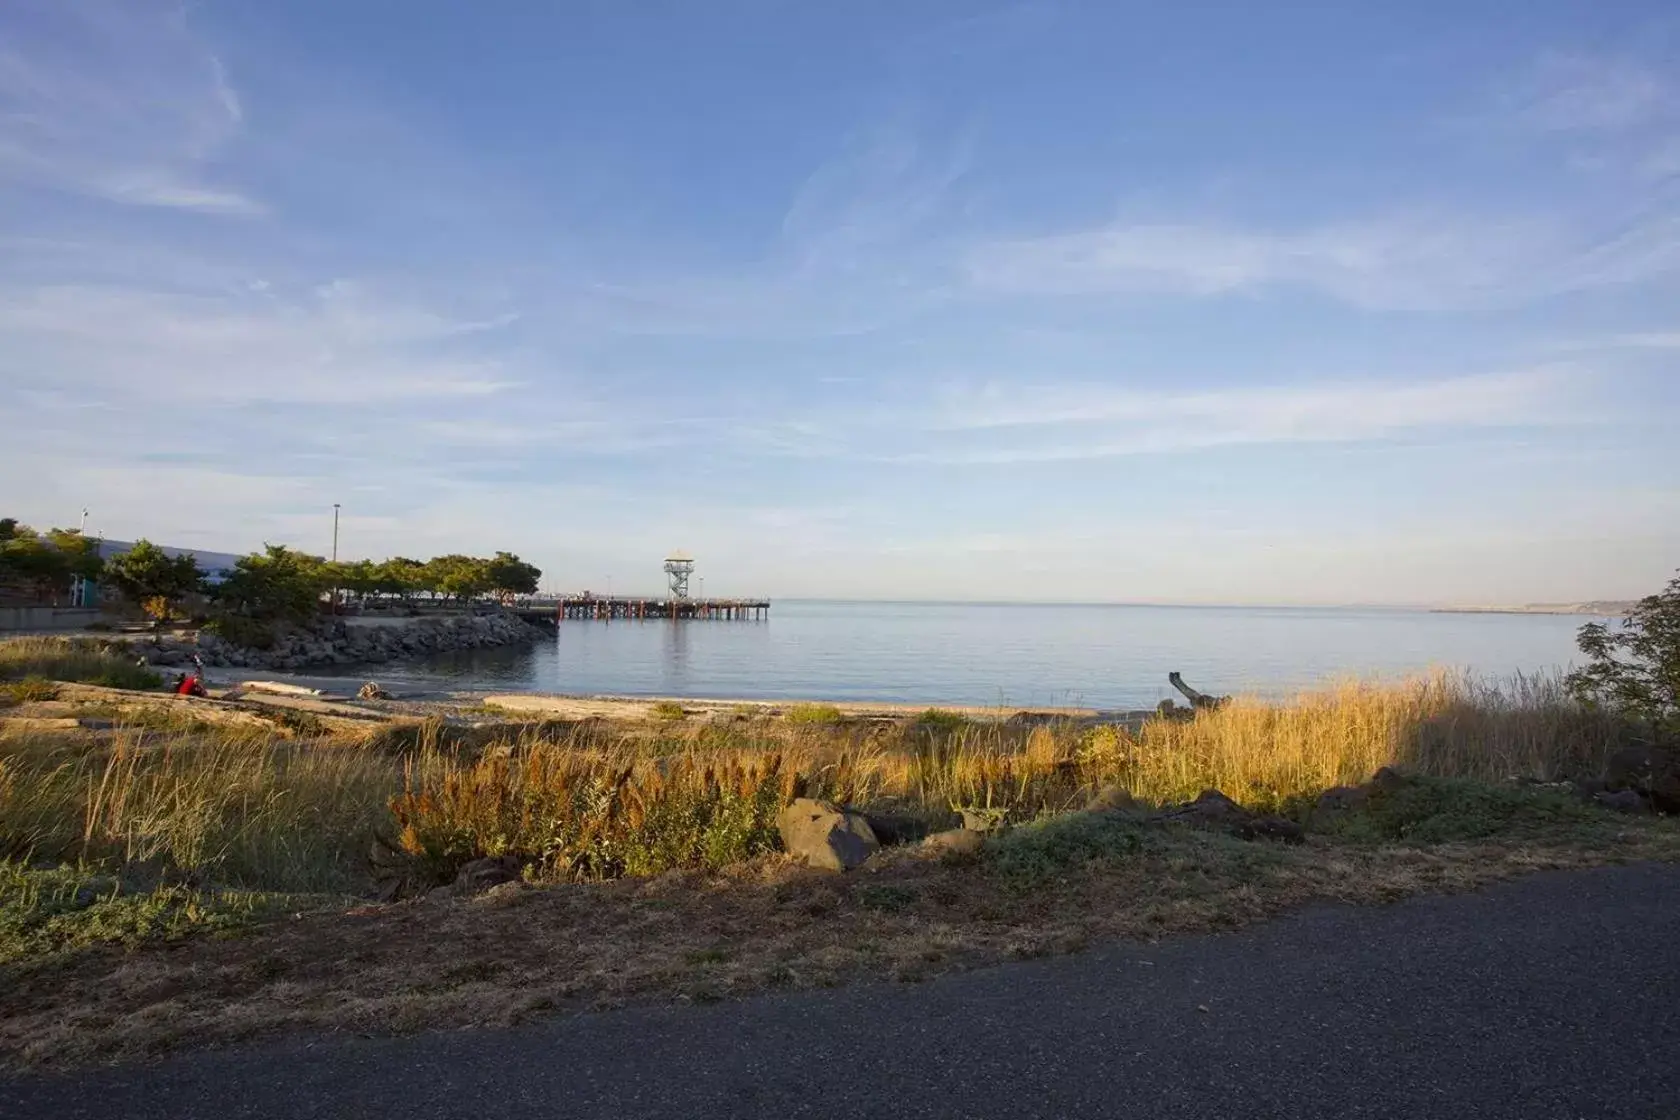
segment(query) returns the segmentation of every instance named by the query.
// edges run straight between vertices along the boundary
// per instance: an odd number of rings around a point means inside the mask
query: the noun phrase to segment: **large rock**
[[[1641,744],[1621,749],[1611,755],[1606,764],[1605,783],[1610,791],[1631,790],[1643,795],[1657,811],[1668,813],[1680,813],[1680,750],[1648,744]]]
[[[800,797],[785,807],[778,817],[778,829],[785,849],[789,855],[815,868],[843,871],[862,865],[881,845],[863,814],[844,810],[830,802]]]
[[[1315,815],[1332,817],[1355,811],[1365,806],[1369,802],[1370,794],[1366,788],[1351,786],[1338,786],[1324,791],[1319,797],[1314,810]]]

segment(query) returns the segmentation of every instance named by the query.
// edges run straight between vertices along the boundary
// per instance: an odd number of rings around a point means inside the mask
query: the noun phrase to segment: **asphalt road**
[[[1639,866],[1533,877],[1470,896],[1417,898],[1385,909],[1318,908],[1245,932],[1104,949],[905,986],[874,985],[700,1007],[642,1009],[563,1019],[523,1028],[373,1040],[336,1037],[180,1057],[161,1064],[0,1081],[0,1118],[27,1118],[464,1117],[1058,1117],[1338,1117],[1680,1118],[1680,868]]]

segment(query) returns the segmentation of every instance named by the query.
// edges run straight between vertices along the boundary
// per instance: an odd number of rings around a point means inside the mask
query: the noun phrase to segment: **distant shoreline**
[[[1635,604],[1630,601],[1604,601],[1576,604],[1537,604],[1521,606],[1475,606],[1430,608],[1430,613],[1445,614],[1484,614],[1619,617],[1624,617]]]

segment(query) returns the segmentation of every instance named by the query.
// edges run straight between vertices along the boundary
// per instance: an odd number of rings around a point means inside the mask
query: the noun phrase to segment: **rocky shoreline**
[[[354,619],[322,619],[310,626],[288,629],[267,649],[242,648],[208,632],[173,633],[126,641],[127,649],[154,665],[170,668],[189,665],[196,654],[206,667],[236,667],[284,671],[416,660],[443,653],[531,644],[551,637],[549,632],[508,612],[368,620]]]

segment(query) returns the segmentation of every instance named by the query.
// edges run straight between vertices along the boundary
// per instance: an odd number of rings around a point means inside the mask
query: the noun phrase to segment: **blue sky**
[[[1680,564],[1680,26],[1662,4],[1504,4],[1131,6],[1107,3],[529,3],[12,0],[0,7],[0,488],[6,513],[105,533],[229,551],[278,540],[325,552],[339,501],[344,556],[513,549],[542,566],[552,587],[654,589],[666,550],[694,552],[711,594],[1281,603],[1550,601],[1654,592]]]

